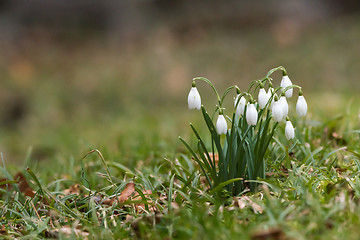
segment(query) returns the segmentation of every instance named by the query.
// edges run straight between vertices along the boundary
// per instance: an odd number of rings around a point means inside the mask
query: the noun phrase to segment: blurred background
[[[187,96],[193,77],[204,76],[211,80],[221,93],[227,86],[238,84],[244,91],[251,81],[264,77],[268,70],[279,65],[285,66],[293,83],[302,86],[309,105],[309,118],[314,120],[335,115],[349,104],[359,101],[360,33],[360,2],[356,0],[288,0],[278,1],[242,0],[216,1],[194,0],[102,0],[52,1],[0,0],[0,148],[6,163],[22,163],[31,148],[31,158],[39,162],[72,157],[79,160],[91,148],[98,148],[106,154],[111,152],[111,157],[130,165],[139,159],[150,159],[155,156],[178,151],[180,144],[176,136],[190,137],[188,122],[201,122],[200,112],[187,111]],[[206,107],[211,108],[215,102],[209,87],[199,83],[198,87]],[[275,82],[280,83],[280,75],[274,74]],[[356,107],[352,114],[358,115],[360,109]]]

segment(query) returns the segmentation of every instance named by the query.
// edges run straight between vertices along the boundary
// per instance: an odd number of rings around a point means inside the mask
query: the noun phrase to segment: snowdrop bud
[[[217,132],[219,135],[224,134],[228,133],[227,132],[227,125],[224,115],[220,114],[218,117],[216,125]]]
[[[295,131],[293,126],[291,122],[292,121],[288,121],[286,122],[285,131],[285,135],[287,140],[293,139],[295,134]]]
[[[248,125],[256,125],[257,123],[258,118],[258,114],[254,104],[250,104],[247,106],[246,117],[246,118]]]
[[[285,96],[281,96],[279,100],[280,105],[281,104],[283,111],[283,118],[285,118],[288,114],[288,104]]]
[[[201,107],[201,98],[199,93],[197,89],[194,85],[194,83],[193,82],[193,86],[190,91],[188,95],[188,105],[189,109],[198,109],[198,111]]]
[[[281,101],[276,101],[273,103],[272,112],[272,116],[274,121],[277,122],[281,122],[283,118],[283,108],[280,102]]]
[[[236,108],[236,115],[239,116],[243,115],[244,113],[246,103],[246,99],[242,96],[240,99],[238,104]]]
[[[298,115],[299,116],[301,117],[306,115],[307,111],[307,103],[305,99],[302,95],[299,94],[299,95],[296,106],[296,111]]]
[[[260,109],[266,108],[265,107],[266,105],[269,100],[270,97],[266,92],[264,88],[260,88],[258,96],[258,102]]]
[[[283,88],[285,88],[292,85],[292,83],[288,76],[286,75],[282,77],[282,80],[280,86]],[[288,89],[285,94],[287,98],[288,98],[292,97],[293,93],[293,89],[291,88],[292,89]]]

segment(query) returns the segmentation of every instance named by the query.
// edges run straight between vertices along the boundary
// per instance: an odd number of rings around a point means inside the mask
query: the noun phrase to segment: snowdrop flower
[[[305,99],[302,94],[301,89],[299,95],[296,106],[296,111],[298,115],[299,116],[301,117],[306,115],[307,111],[307,103]]]
[[[256,125],[257,123],[258,118],[258,114],[254,104],[252,103],[247,106],[246,117],[246,118],[248,125]]]
[[[266,108],[265,107],[266,105],[269,100],[269,99],[271,95],[269,96],[266,92],[264,88],[260,88],[258,96],[258,102],[260,109]]]
[[[277,122],[281,122],[283,118],[283,108],[280,102],[281,101],[276,101],[273,103],[272,112],[272,116],[274,121]]]
[[[236,115],[239,116],[243,115],[244,113],[246,103],[246,99],[242,96],[240,99],[238,104],[236,108]],[[237,102],[237,101],[236,99],[235,106]],[[238,96],[239,96],[238,94],[237,98],[238,100]]]
[[[293,139],[295,134],[295,131],[293,125],[292,125],[291,121],[287,120],[286,122],[285,131],[285,135],[287,140]]]
[[[196,109],[200,110],[201,106],[201,98],[199,93],[196,87],[194,82],[193,81],[193,85],[188,95],[188,105],[189,109]]]
[[[283,118],[285,118],[288,114],[288,104],[285,96],[281,96],[279,100],[280,105],[281,104],[283,111]]]
[[[224,134],[228,133],[227,132],[227,124],[225,118],[223,114],[220,114],[218,117],[216,125],[217,132],[219,135]]]
[[[285,88],[292,85],[292,83],[288,76],[286,75],[282,77],[282,80],[280,86],[283,88]],[[287,98],[288,98],[292,97],[293,93],[293,89],[288,89],[285,94]]]

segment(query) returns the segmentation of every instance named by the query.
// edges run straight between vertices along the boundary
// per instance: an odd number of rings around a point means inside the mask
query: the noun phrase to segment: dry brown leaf
[[[29,185],[27,181],[27,180],[23,174],[24,173],[18,172],[13,179],[18,181],[18,185],[19,189],[21,192],[25,192],[26,189],[31,187]]]
[[[247,196],[242,196],[240,197],[234,197],[233,201],[233,205],[238,208],[243,209],[247,206],[250,206],[253,210],[255,213],[259,213],[262,214],[263,212],[263,208],[258,204],[252,200]]]
[[[36,194],[34,190],[30,188],[26,188],[24,192],[23,192],[25,196],[31,197],[31,198],[35,197],[35,193]]]
[[[114,201],[118,200],[117,201],[117,203],[120,204],[124,203],[135,191],[135,184],[132,182],[126,184],[125,188],[117,198],[115,197],[111,199],[107,199],[102,203],[109,205],[113,205]]]
[[[332,132],[332,137],[336,139],[341,139],[341,136],[336,132]]]
[[[85,237],[89,236],[89,233],[76,228],[74,229],[69,228],[71,227],[64,227],[60,229],[59,232],[65,234],[69,235],[73,233],[73,232],[77,235],[75,236],[81,237]],[[86,237],[85,239],[87,239]]]
[[[79,195],[81,190],[80,187],[80,185],[78,184],[76,184],[72,186],[68,189],[65,189],[64,192],[65,195],[75,194]]]
[[[89,233],[82,230],[78,227],[74,228],[70,228],[69,226],[64,226],[59,229],[54,229],[56,230],[49,231],[47,235],[50,237],[54,238],[58,238],[58,234],[60,233],[66,235],[68,235],[75,234],[78,238],[85,239],[85,240],[88,239]]]
[[[30,187],[26,178],[22,172],[18,172],[13,179],[18,181],[18,186],[20,191],[26,196],[33,198],[35,195],[35,191]]]
[[[7,232],[5,228],[5,225],[2,225],[0,232],[0,235],[7,235]]]
[[[217,166],[219,160],[219,156],[217,152],[216,154],[215,152],[214,157],[212,153],[209,153],[209,156],[211,161],[215,161],[215,165]]]
[[[269,230],[261,231],[257,232],[251,235],[251,240],[283,240],[285,239],[285,235],[282,230],[283,229],[278,228],[274,228]]]
[[[35,196],[35,191],[30,187],[26,178],[22,172],[18,172],[14,177],[14,180],[16,180],[18,184],[18,187],[21,193],[22,193],[26,196],[28,196],[32,198]],[[11,188],[12,190],[12,184],[8,184],[9,191]],[[0,181],[5,181],[9,179],[4,178],[2,179],[0,179]],[[2,185],[1,188],[5,188],[6,186],[7,185]]]
[[[150,190],[146,190],[143,192],[144,196],[148,199],[146,199],[148,205],[150,205],[152,206],[148,206],[150,212],[156,212],[156,210],[157,210],[155,206],[152,205],[154,205],[153,201],[149,198],[147,198],[148,196],[152,194],[152,191]],[[138,203],[140,204],[135,204],[135,206],[138,214],[144,211],[145,207],[145,203]],[[139,201],[143,200],[139,193],[137,192],[136,191],[132,200],[135,201]]]

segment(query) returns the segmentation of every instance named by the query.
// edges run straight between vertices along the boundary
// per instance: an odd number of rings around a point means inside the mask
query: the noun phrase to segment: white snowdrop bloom
[[[298,115],[299,116],[301,117],[306,115],[307,111],[307,103],[305,99],[302,95],[299,95],[296,106],[296,111]]]
[[[244,113],[246,103],[246,99],[242,96],[240,99],[238,104],[236,108],[236,115],[239,116],[243,115]]]
[[[228,133],[227,132],[227,125],[224,115],[221,114],[220,116],[219,114],[216,125],[217,132],[219,135],[224,134]]]
[[[292,83],[288,76],[286,75],[282,77],[282,80],[280,86],[283,88],[285,88],[292,85]],[[288,98],[292,97],[293,93],[293,89],[289,89],[285,92],[285,96]]]
[[[281,122],[283,118],[283,108],[280,102],[279,101],[275,101],[273,104],[272,111],[272,117],[275,122]]]
[[[188,95],[188,105],[189,109],[198,109],[198,111],[201,107],[201,98],[199,93],[196,87],[192,87]]]
[[[283,111],[283,118],[285,118],[288,114],[288,104],[285,96],[281,96],[279,100],[280,105],[281,104]]]
[[[286,122],[285,131],[285,135],[287,140],[293,139],[295,135],[295,131],[293,126],[291,122],[292,121],[288,121]]]
[[[266,105],[269,100],[270,97],[266,92],[264,88],[260,88],[258,96],[258,102],[260,109],[266,108],[265,107]]]
[[[257,123],[258,118],[258,114],[254,104],[250,104],[247,106],[246,117],[246,118],[248,125],[256,125]]]

